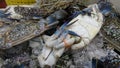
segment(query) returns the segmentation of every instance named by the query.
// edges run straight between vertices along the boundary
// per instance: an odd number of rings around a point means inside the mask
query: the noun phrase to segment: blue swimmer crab
[[[79,49],[84,47],[88,44],[90,43],[90,42],[96,35],[99,31],[104,21],[104,17],[110,14],[111,8],[111,4],[106,2],[106,3],[100,2],[102,3],[90,5],[86,8],[81,11],[75,13],[69,17],[68,18],[72,19],[67,21],[51,36],[46,35],[42,35],[44,41],[45,41],[42,52],[38,57],[39,62],[41,67],[49,66],[53,68],[56,63],[59,57],[60,58],[64,52],[70,48],[70,49],[74,50]]]

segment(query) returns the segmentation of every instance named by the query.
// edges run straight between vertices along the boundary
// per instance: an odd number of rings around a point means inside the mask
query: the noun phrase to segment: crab
[[[41,67],[44,68],[45,66],[54,67],[57,61],[62,55],[63,53],[69,49],[75,50],[80,49],[84,47],[90,43],[91,41],[96,35],[99,31],[104,21],[104,16],[105,16],[109,15],[111,8],[110,9],[110,4],[108,3],[102,3],[98,4],[94,4],[87,7],[89,8],[86,8],[81,11],[77,13],[75,13],[69,17],[68,18],[72,19],[65,22],[64,23],[55,33],[51,36],[44,35],[42,36],[45,43],[43,44],[43,48],[42,52],[38,57],[39,62]],[[104,7],[104,8],[102,7],[103,5]]]

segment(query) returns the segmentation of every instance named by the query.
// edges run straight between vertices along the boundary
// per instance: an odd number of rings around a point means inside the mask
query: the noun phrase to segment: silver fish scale
[[[15,40],[20,39],[20,38],[25,36],[35,31],[35,29],[34,27],[33,29],[34,25],[28,24],[20,24],[16,25],[14,29],[10,32],[9,39],[14,41]]]
[[[1,48],[5,49],[3,48],[8,48],[21,43],[30,39],[36,36],[37,35],[33,32],[40,30],[41,32],[40,27],[37,23],[36,23],[32,21],[26,21],[22,22],[13,22],[12,24],[8,24],[8,26],[5,22],[2,27],[0,27],[1,32],[0,33],[0,48],[3,49]]]
[[[29,17],[34,16],[44,16],[45,15],[47,11],[43,9],[37,8],[39,7],[34,8],[26,7],[15,7],[14,9],[16,13],[20,14],[20,15]]]

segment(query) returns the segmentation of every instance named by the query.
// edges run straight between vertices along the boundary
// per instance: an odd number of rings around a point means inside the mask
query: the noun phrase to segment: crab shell
[[[79,14],[76,18],[73,19],[69,22],[71,23],[75,21],[76,21],[75,23],[68,27],[66,28],[69,30],[73,31],[79,35],[80,37],[81,35],[81,41],[79,43],[71,45],[71,49],[75,50],[78,49],[79,49],[86,46],[86,45],[90,43],[90,42],[96,35],[99,31],[103,23],[103,16],[101,12],[100,12],[97,4],[94,4],[87,7],[92,9],[91,16]],[[64,47],[60,49],[56,50],[58,49],[51,48],[46,46],[45,45],[42,51],[42,54],[38,56],[38,59],[41,67],[46,67],[44,66],[49,65],[51,67],[55,65],[59,57],[61,57],[61,55],[65,52],[66,48]],[[71,39],[71,38],[67,39],[67,41],[65,41],[70,43],[67,44],[72,44],[74,41],[75,43],[76,36],[74,39],[73,37],[71,43],[70,40],[69,39]],[[57,46],[59,45],[54,45]],[[47,37],[46,39],[48,39]],[[50,41],[49,43],[51,43]]]

